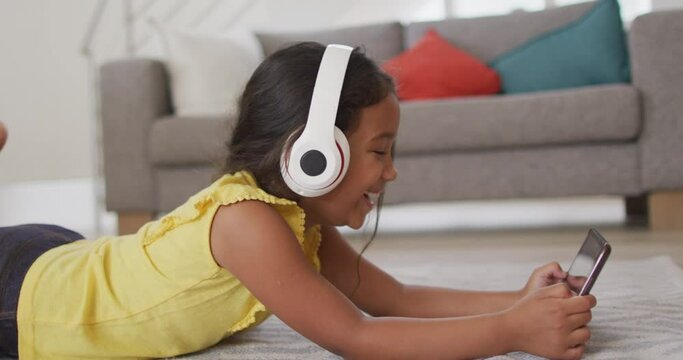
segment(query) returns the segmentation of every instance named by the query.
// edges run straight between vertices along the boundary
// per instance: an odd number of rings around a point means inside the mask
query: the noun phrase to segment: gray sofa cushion
[[[615,144],[599,143],[580,146],[562,146],[503,149],[496,151],[451,152],[397,157],[395,164],[398,174],[397,181],[388,184],[385,200],[387,204],[475,199],[490,199],[592,195],[636,195],[641,193],[638,148],[635,143],[621,143]]]
[[[337,43],[352,46],[363,46],[366,50],[367,55],[379,63],[383,62],[401,53],[403,40],[402,25],[397,22],[343,28],[313,32],[287,33],[258,33],[256,34],[262,46],[266,57],[284,46],[303,41],[315,41],[326,45],[332,43]]]
[[[407,25],[405,29],[405,39],[404,48],[409,48],[422,38],[427,29],[434,28],[437,32],[454,45],[482,60],[488,62],[508,51],[541,34],[560,27],[577,19],[594,6],[594,2],[588,2],[535,12],[521,12],[508,15],[466,19],[452,19],[430,22],[419,22]]]
[[[169,167],[157,167],[155,173],[157,181],[157,195],[156,205],[159,210],[163,212],[169,212],[185,202],[200,189],[207,187],[221,176],[221,167],[210,164],[202,165],[179,166]]]
[[[551,91],[541,93],[439,100],[402,102],[400,130],[397,141],[397,154],[403,154],[459,150],[476,150],[500,148],[624,141],[636,139],[641,127],[639,98],[637,90],[631,86],[620,84]]]
[[[156,120],[151,129],[149,146],[150,162],[159,165],[180,165],[203,164],[212,163],[220,166],[227,153],[226,143],[229,139],[231,126],[235,120],[222,117],[176,117],[171,116]]]
[[[468,151],[507,148],[518,148],[548,145],[587,144],[602,142],[619,142],[633,140],[638,136],[641,127],[639,97],[636,88],[620,84],[527,94],[438,100],[402,102],[400,130],[397,141],[397,155],[448,151]],[[226,145],[233,120],[220,117],[166,117],[153,124],[150,136],[149,151],[151,163],[159,165],[221,164],[226,153]]]

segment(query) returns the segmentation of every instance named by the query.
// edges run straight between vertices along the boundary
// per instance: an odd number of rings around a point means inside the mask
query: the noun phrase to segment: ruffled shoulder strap
[[[291,200],[277,197],[266,192],[259,187],[252,175],[248,172],[242,171],[231,176],[227,175],[215,183],[214,182],[215,190],[212,195],[212,199],[221,205],[228,205],[247,200],[258,200],[272,205],[283,217],[295,234],[300,244],[304,243],[305,214],[302,208],[295,202]]]
[[[143,245],[151,243],[163,236],[166,232],[179,226],[199,219],[213,209],[214,210],[221,205],[228,205],[247,200],[258,200],[272,205],[283,217],[295,234],[300,244],[304,247],[305,239],[304,233],[305,215],[303,210],[296,202],[269,194],[260,188],[251,174],[245,170],[234,174],[225,175],[203,190],[193,196],[184,204],[157,221],[146,224],[139,232],[143,239]]]

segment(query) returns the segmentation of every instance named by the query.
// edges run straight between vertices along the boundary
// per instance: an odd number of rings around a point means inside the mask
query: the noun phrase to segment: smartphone
[[[611,252],[611,246],[596,229],[590,229],[586,238],[568,270],[568,275],[565,281],[571,289],[573,293],[580,296],[589,294],[598,276],[609,256]]]

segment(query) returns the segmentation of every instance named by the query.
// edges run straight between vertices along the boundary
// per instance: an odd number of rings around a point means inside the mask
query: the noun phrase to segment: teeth
[[[367,192],[363,194],[370,200],[370,201],[372,205],[375,205],[380,195],[379,193],[375,193]]]

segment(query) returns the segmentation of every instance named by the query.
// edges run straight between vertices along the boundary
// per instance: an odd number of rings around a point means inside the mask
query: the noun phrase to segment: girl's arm
[[[408,285],[402,284],[363,257],[360,260],[360,285],[351,299],[356,305],[373,316],[393,316],[427,318],[463,316],[496,312],[508,308],[521,298],[522,292],[496,292],[466,291],[435,287]],[[343,293],[349,296],[356,286],[358,254],[341,235],[335,227],[327,226],[322,229],[322,243],[319,251],[322,267],[322,274]]]
[[[347,358],[472,358],[494,355],[519,350],[557,358],[574,358],[583,352],[582,344],[587,341],[589,333],[585,325],[589,320],[594,298],[589,296],[568,299],[568,289],[563,286],[550,287],[537,292],[507,311],[492,314],[460,318],[421,319],[396,317],[386,318],[367,317],[333,285],[315,271],[304,256],[295,237],[282,217],[269,205],[256,201],[245,201],[234,205],[221,207],[215,216],[211,231],[212,253],[218,264],[232,273],[271,311],[296,331],[329,350]]]

